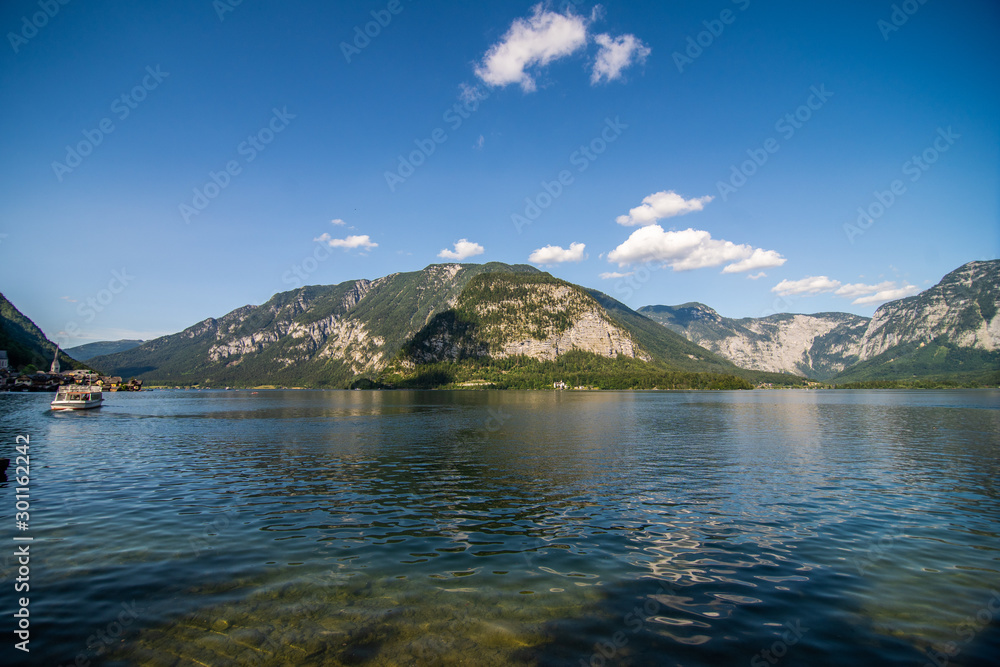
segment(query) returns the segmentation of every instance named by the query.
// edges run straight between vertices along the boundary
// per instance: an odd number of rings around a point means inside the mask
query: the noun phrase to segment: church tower
[[[50,367],[50,374],[60,374],[60,364],[58,358],[59,350],[59,346],[57,345],[54,358]]]

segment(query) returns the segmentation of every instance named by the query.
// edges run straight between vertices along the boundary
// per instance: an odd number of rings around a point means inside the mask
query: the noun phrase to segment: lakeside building
[[[61,367],[59,361],[58,357],[59,353],[59,347],[57,344],[55,351],[54,357],[50,367],[49,373],[52,375],[59,375]]]

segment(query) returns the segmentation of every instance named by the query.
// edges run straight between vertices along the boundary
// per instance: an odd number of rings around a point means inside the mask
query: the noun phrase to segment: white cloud
[[[616,220],[618,224],[625,226],[650,225],[655,223],[660,219],[682,215],[689,213],[703,210],[704,205],[712,201],[713,197],[708,196],[686,200],[680,195],[672,191],[662,191],[650,195],[644,198],[641,205],[630,210],[628,215],[619,216]]]
[[[559,246],[549,245],[534,251],[529,257],[530,262],[544,265],[568,262],[579,262],[586,259],[585,250],[585,243],[570,243],[569,249],[565,249]]]
[[[573,54],[586,46],[588,25],[585,18],[571,13],[561,14],[545,9],[541,3],[532,8],[533,14],[529,19],[520,18],[515,20],[501,41],[491,47],[475,70],[476,75],[485,83],[491,86],[500,87],[515,83],[519,84],[524,92],[532,92],[537,88],[533,77],[525,71],[529,67],[546,65],[553,61]]]
[[[913,285],[907,284],[898,287],[895,281],[884,281],[874,285],[860,283],[844,285],[835,291],[835,295],[847,298],[853,298],[852,303],[856,305],[865,305],[885,302],[910,296],[919,293],[919,288]]]
[[[485,250],[484,247],[477,243],[471,242],[464,238],[457,241],[454,245],[454,250],[443,249],[438,253],[438,257],[457,261],[461,261],[469,257],[483,254]]]
[[[892,288],[881,290],[872,295],[862,297],[855,299],[852,303],[858,305],[863,305],[881,303],[919,294],[920,290],[916,285],[907,285],[897,288],[893,284]]]
[[[346,224],[345,220],[339,219],[333,219],[330,223],[336,226],[345,226]]]
[[[605,280],[610,279],[618,279],[630,276],[634,274],[634,272],[627,272],[623,273],[619,272],[605,272],[600,274],[600,278]]]
[[[361,248],[367,250],[378,247],[377,243],[371,241],[369,235],[350,235],[343,239],[338,239],[332,238],[328,233],[324,233],[313,241],[326,242],[330,247],[337,247],[347,249]]]
[[[591,83],[596,85],[602,81],[610,82],[619,79],[623,71],[635,62],[643,63],[652,50],[633,35],[628,34],[613,38],[607,34],[599,34],[594,39],[601,46],[592,72]]]
[[[851,304],[858,305],[878,304],[914,295],[920,292],[918,287],[908,284],[899,287],[895,281],[886,281],[871,285],[861,283],[845,284],[825,276],[814,276],[795,281],[784,280],[770,290],[783,296],[794,295],[813,295],[832,292],[838,297],[854,299]]]
[[[627,240],[608,254],[608,260],[622,266],[646,262],[656,262],[668,265],[675,271],[682,271],[728,264],[723,271],[729,273],[750,270],[739,267],[750,259],[763,256],[770,264],[758,264],[761,260],[757,259],[751,269],[786,261],[773,251],[763,251],[746,244],[737,244],[719,239],[712,239],[710,232],[689,228],[682,231],[666,231],[659,225],[653,224],[634,231]]]
[[[842,297],[851,298],[872,294],[884,290],[895,288],[895,283],[891,281],[887,281],[874,285],[868,285],[861,283],[843,285],[843,286],[836,290],[835,294]]]
[[[782,266],[787,260],[775,251],[769,250],[763,250],[758,248],[753,250],[752,254],[748,257],[736,263],[728,265],[723,269],[723,273],[737,273],[742,272]],[[758,274],[755,280],[764,274]]]
[[[474,145],[474,146],[477,150],[481,150],[484,146],[485,142],[485,138],[483,134],[479,135],[478,139]]]
[[[459,84],[459,99],[467,104],[472,105],[489,97],[489,94],[481,86],[471,86],[465,83]]]
[[[761,272],[754,274],[748,275],[747,278],[751,280],[757,280],[761,278],[768,276],[765,272],[761,271]]]
[[[770,290],[783,296],[806,294],[817,294],[834,291],[841,287],[842,283],[836,280],[833,280],[826,276],[817,276],[804,278],[796,281],[783,280],[777,285]]]

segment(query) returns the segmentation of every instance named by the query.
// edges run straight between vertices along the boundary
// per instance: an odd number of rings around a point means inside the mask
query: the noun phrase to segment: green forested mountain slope
[[[4,295],[0,293],[0,350],[7,350],[9,366],[18,370],[30,364],[41,370],[48,371],[57,348],[34,323],[20,312]],[[59,356],[61,368],[67,370],[85,368],[83,364],[60,351]]]

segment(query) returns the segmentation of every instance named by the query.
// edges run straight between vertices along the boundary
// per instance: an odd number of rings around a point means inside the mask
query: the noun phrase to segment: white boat
[[[51,403],[51,410],[80,410],[101,407],[103,400],[102,391],[100,386],[68,385],[59,388],[55,398]]]

